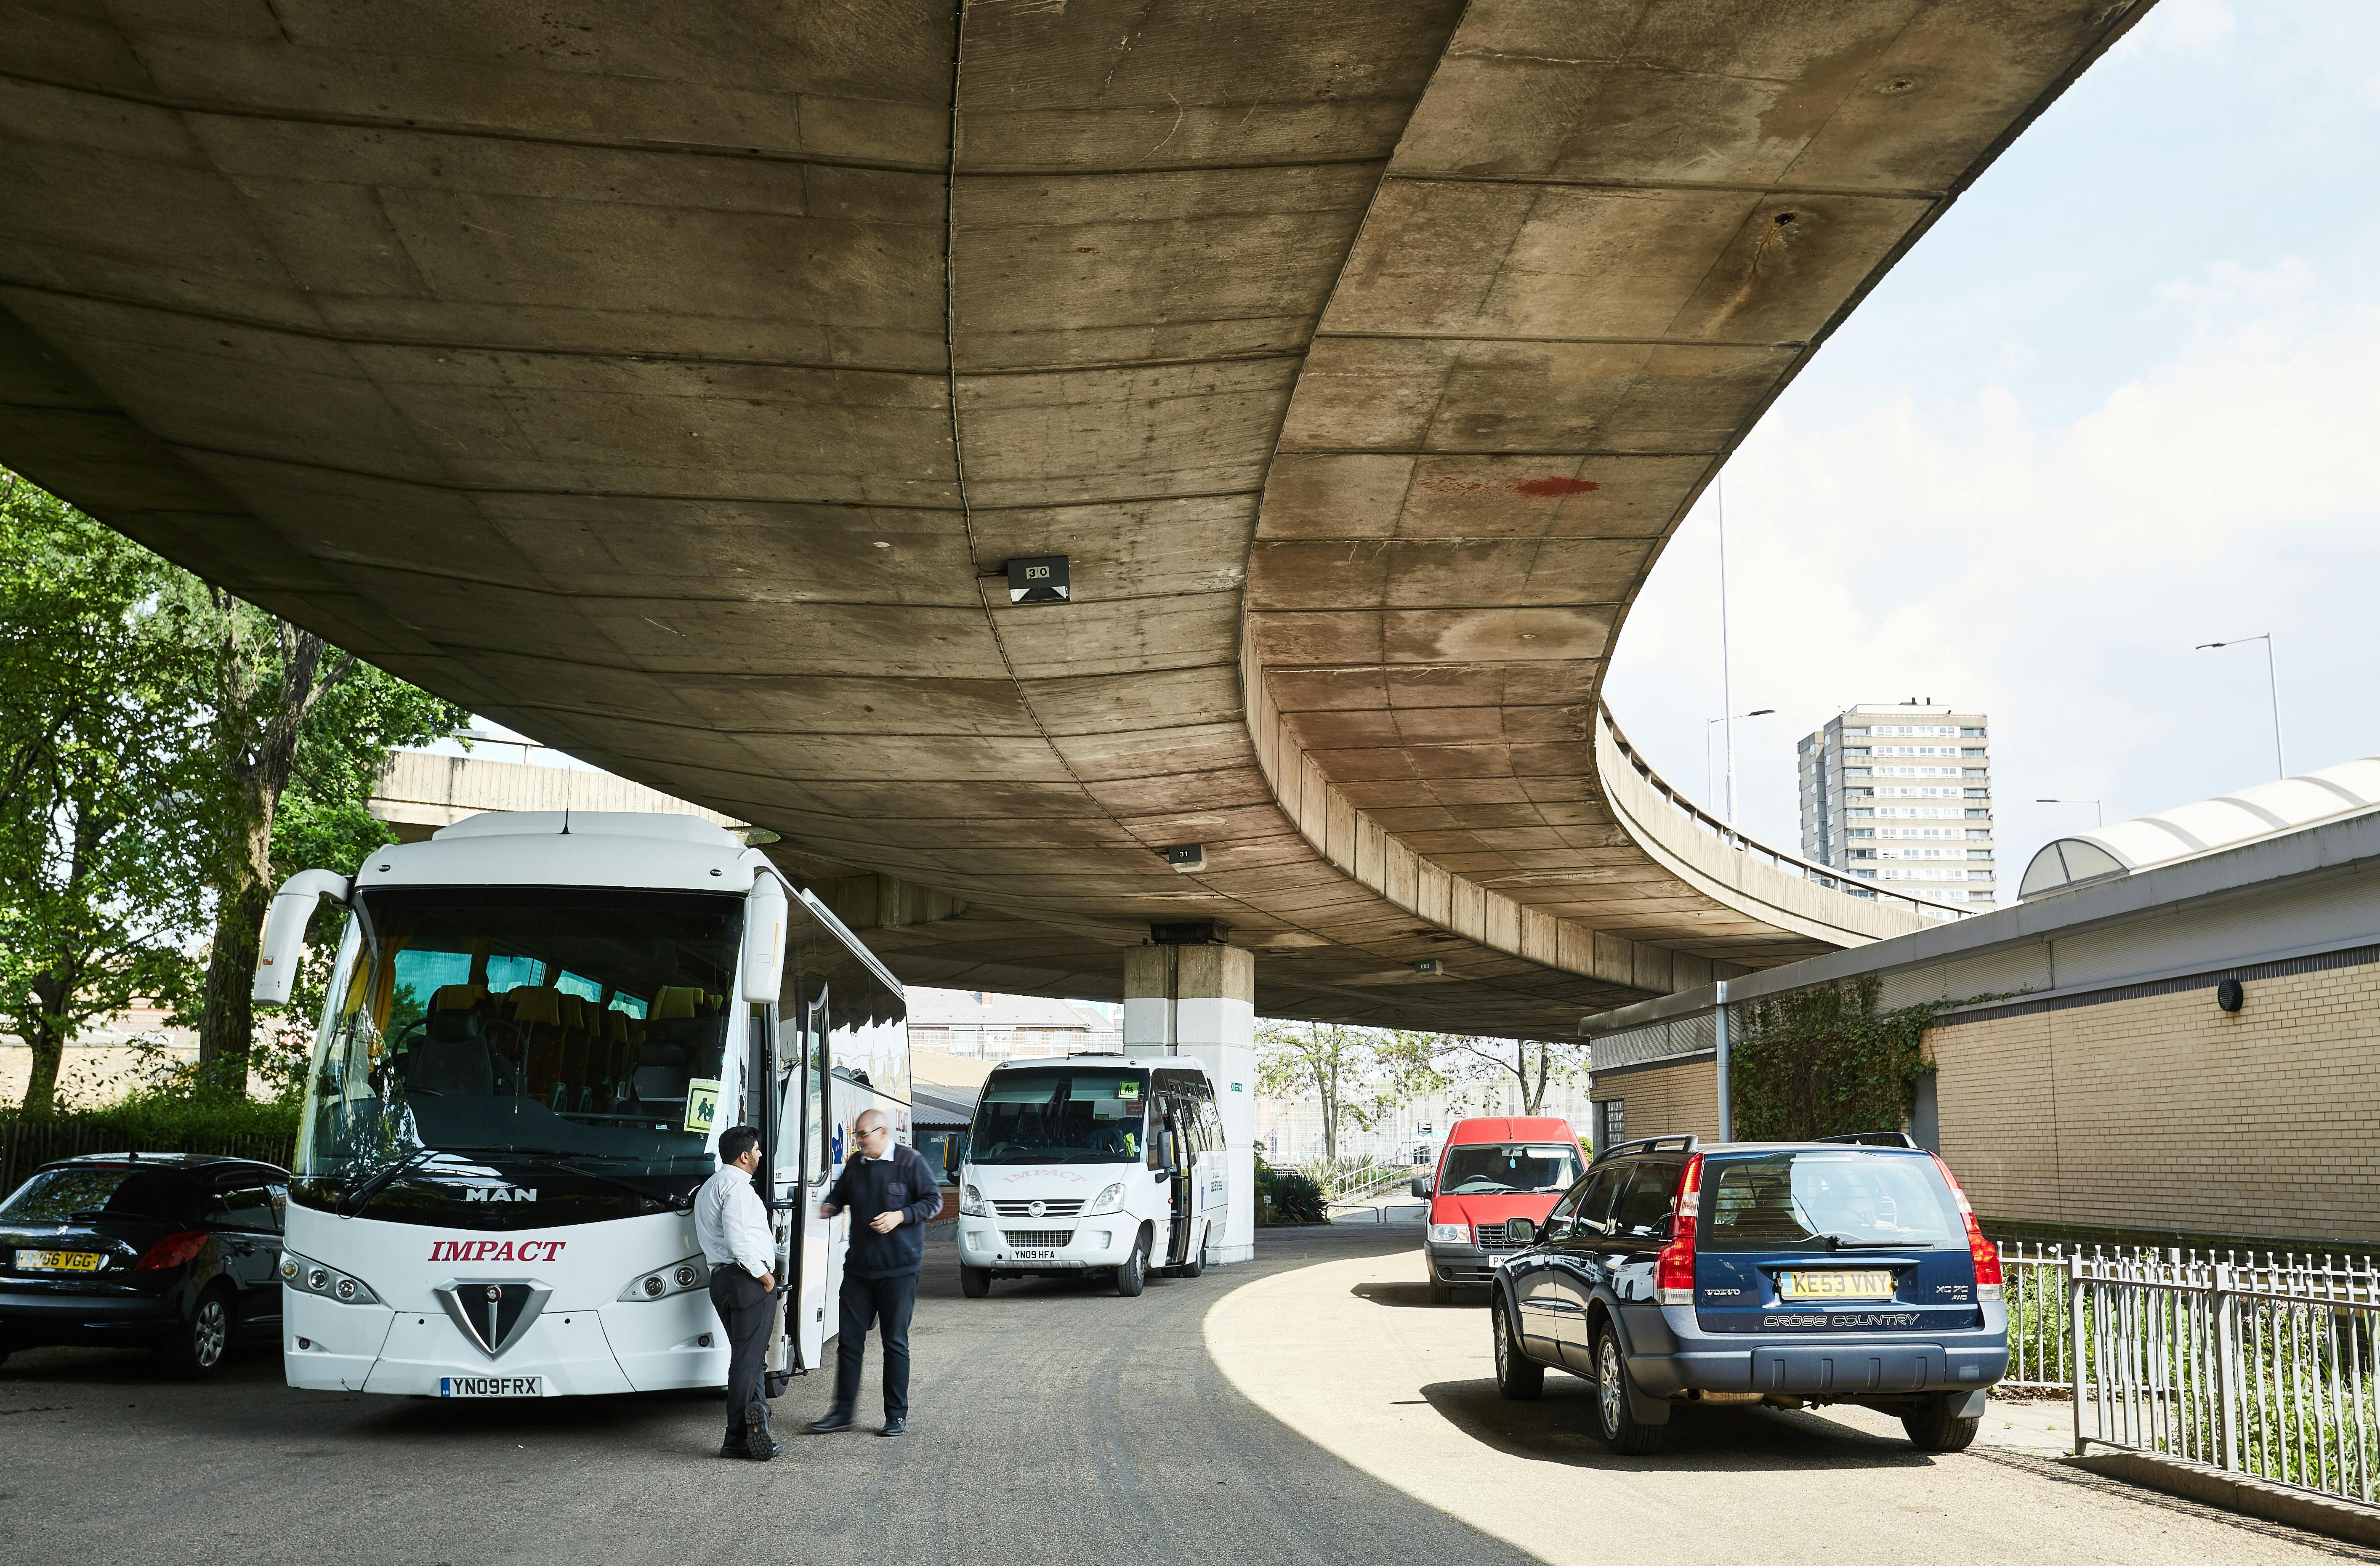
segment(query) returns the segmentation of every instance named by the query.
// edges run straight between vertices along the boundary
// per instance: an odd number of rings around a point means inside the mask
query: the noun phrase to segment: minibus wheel
[[[986,1298],[990,1292],[991,1277],[990,1269],[962,1264],[959,1269],[962,1293],[965,1297],[975,1299]]]
[[[1136,1242],[1127,1260],[1116,1269],[1116,1293],[1122,1297],[1136,1297],[1143,1293],[1148,1275],[1148,1239],[1145,1233]]]

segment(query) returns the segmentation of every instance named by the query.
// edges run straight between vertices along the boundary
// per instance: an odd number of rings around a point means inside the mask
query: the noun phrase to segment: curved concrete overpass
[[[917,883],[966,909],[879,935],[906,977],[1103,994],[1149,923],[1218,918],[1257,954],[1266,1011],[1498,1031],[1567,1031],[1579,1014],[1910,927],[1882,903],[1829,891],[1648,803],[1597,720],[1608,651],[1663,541],[1734,443],[1841,316],[2018,131],[2146,7],[2101,0],[1854,0],[1818,7],[1416,0],[1234,7],[1093,0],[589,9],[583,17],[188,1],[130,11],[72,2],[14,18],[0,70],[0,457],[186,564],[440,691],[640,782],[780,832],[796,870]],[[1074,603],[1010,608],[1002,563],[1037,553],[1072,557]],[[1154,851],[1203,843],[1208,870],[1176,876]]]

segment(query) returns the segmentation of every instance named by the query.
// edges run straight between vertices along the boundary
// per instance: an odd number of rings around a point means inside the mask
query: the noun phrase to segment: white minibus
[[[980,1299],[998,1278],[1109,1276],[1122,1295],[1139,1295],[1152,1268],[1196,1277],[1220,1246],[1227,1207],[1228,1163],[1212,1081],[1195,1059],[1086,1055],[1002,1062],[987,1077],[965,1146],[957,1235],[963,1293]]]

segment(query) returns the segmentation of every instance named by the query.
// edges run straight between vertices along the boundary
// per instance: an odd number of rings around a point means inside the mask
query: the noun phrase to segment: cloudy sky
[[[1736,726],[1739,818],[1755,837],[1799,848],[1793,744],[1845,705],[1925,696],[1991,714],[2003,903],[2034,848],[2092,812],[2031,803],[2037,795],[2104,799],[2109,821],[2240,788],[2276,775],[2262,647],[2193,652],[2196,642],[2274,632],[2288,764],[2292,773],[2380,751],[2380,6],[2364,0],[2166,0],[2003,156],[1830,340],[1730,463],[1724,476],[1736,710],[1779,710]],[[1714,504],[1708,495],[1663,557],[1620,643],[1607,694],[1621,724],[1673,783],[1701,792],[1705,718],[1721,713]]]

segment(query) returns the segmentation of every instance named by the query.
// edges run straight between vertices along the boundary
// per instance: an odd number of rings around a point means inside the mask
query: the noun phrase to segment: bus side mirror
[[[779,1000],[784,960],[784,941],[788,903],[783,884],[773,873],[764,870],[755,875],[747,899],[742,965],[743,969],[742,998],[748,1002],[766,1004]]]
[[[353,892],[350,879],[323,869],[307,869],[293,876],[278,890],[270,905],[260,942],[259,965],[251,993],[255,1003],[285,1004],[289,1000],[301,959],[304,937],[321,896],[327,895],[346,906]]]
[[[1415,1176],[1410,1183],[1410,1193],[1415,1198],[1427,1200],[1431,1197],[1428,1176]]]
[[[961,1144],[957,1136],[945,1136],[943,1143],[943,1174],[954,1181],[962,1166]]]

